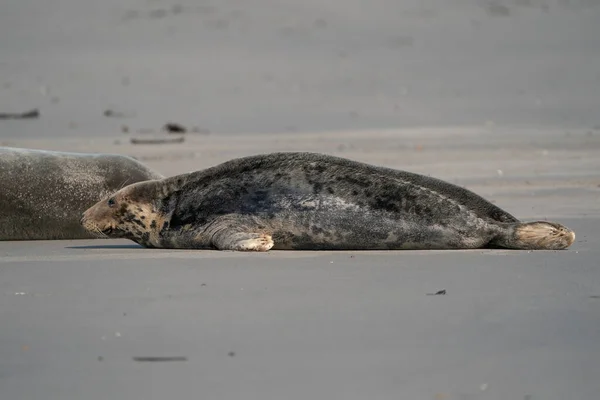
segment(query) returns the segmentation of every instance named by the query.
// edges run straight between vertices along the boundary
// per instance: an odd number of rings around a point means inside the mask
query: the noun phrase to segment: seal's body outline
[[[83,214],[82,223],[87,229],[100,235],[129,238],[145,247],[266,251],[270,249],[322,250],[445,249],[470,249],[488,247],[501,247],[519,249],[560,249],[568,247],[575,240],[574,232],[559,224],[542,221],[523,223],[510,214],[470,191],[436,178],[318,153],[284,152],[250,156],[228,161],[210,168],[159,180],[137,183],[124,188],[109,198],[96,204]]]
[[[87,239],[96,237],[85,230],[79,223],[81,214],[100,200],[129,184],[146,180],[163,178],[163,176],[131,157],[117,154],[101,153],[84,153],[33,149],[12,147],[0,147],[0,240],[38,240]]]

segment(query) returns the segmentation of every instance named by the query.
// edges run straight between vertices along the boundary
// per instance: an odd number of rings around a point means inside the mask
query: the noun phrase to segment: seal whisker
[[[98,227],[96,225],[91,232],[97,236],[98,237],[105,238],[109,237]]]
[[[118,189],[116,190],[118,191],[124,188],[128,182],[129,182],[131,178],[126,178],[122,183]]]

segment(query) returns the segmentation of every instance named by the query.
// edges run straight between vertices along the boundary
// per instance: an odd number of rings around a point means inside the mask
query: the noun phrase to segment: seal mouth
[[[100,229],[100,227],[95,223],[88,220],[83,216],[80,221],[80,222],[84,229],[93,235],[101,238],[106,237],[113,232],[114,228],[110,226],[104,229]]]

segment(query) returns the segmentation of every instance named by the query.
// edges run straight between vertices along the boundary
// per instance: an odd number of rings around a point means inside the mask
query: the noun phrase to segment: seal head
[[[129,239],[148,247],[156,247],[158,243],[158,235],[164,224],[164,217],[156,208],[153,203],[146,200],[154,193],[153,181],[145,181],[130,185],[103,199],[84,212],[80,222],[86,230],[97,237],[124,238]]]

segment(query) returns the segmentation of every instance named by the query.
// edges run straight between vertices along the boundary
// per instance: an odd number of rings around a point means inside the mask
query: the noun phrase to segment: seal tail
[[[512,223],[502,224],[507,228],[504,232],[496,237],[490,244],[506,248],[526,250],[561,250],[569,247],[575,241],[575,232],[558,223],[541,221],[534,221],[536,222]]]

